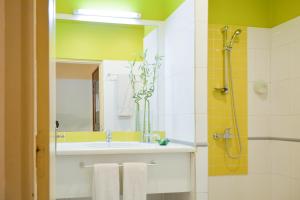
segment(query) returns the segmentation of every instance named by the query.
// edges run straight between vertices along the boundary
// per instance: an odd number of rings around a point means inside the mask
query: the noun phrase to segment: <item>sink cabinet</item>
[[[92,165],[98,163],[113,163],[136,162],[140,162],[149,163],[154,162],[158,164],[153,166],[148,166],[148,194],[173,193],[182,193],[191,192],[192,185],[191,170],[191,157],[192,153],[188,152],[181,152],[177,153],[158,153],[136,154],[114,154],[107,155],[103,154],[95,155],[56,155],[56,199],[71,198],[87,198],[91,197],[91,187],[93,172],[92,167],[82,167],[79,163],[83,163],[86,165]],[[122,178],[122,167],[120,167],[120,175]],[[121,182],[121,191],[122,189],[122,179]]]

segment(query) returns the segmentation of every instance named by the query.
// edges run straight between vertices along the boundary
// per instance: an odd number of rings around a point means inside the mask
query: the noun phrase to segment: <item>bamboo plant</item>
[[[136,115],[135,113],[136,121],[135,123],[136,127],[136,131],[142,131],[142,136],[143,140],[145,135],[151,134],[151,115],[150,111],[151,107],[150,102],[151,98],[155,92],[155,88],[158,76],[158,73],[162,63],[162,57],[157,55],[155,58],[153,63],[149,63],[148,58],[147,49],[141,58],[143,62],[135,62],[137,61],[130,62],[129,67],[130,71],[129,76],[132,89],[133,93],[133,99],[135,103],[136,107]],[[140,106],[143,102],[143,113],[142,130],[140,124]]]

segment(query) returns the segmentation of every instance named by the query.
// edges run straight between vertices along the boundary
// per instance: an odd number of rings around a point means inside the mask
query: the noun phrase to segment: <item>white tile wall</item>
[[[299,138],[299,132],[297,131],[295,131],[295,127],[297,127],[300,121],[300,116],[294,115],[273,115],[275,116],[271,116],[271,124],[272,124],[271,128],[271,132],[273,137],[283,137],[283,135],[287,138]]]
[[[268,49],[270,48],[271,40],[270,35],[271,33],[269,28],[259,28],[249,27],[248,30],[248,49]]]
[[[257,175],[255,174],[264,175],[271,175],[270,171],[272,163],[271,152],[271,141],[265,140],[261,140],[263,141],[249,141],[249,174],[252,175]]]
[[[271,150],[272,152],[272,200],[282,199],[293,200],[300,199],[300,171],[299,173],[300,165],[300,147],[299,143],[277,141],[273,141]]]
[[[274,81],[284,80],[288,79],[290,74],[291,68],[291,49],[291,45],[287,44],[280,46],[272,46],[271,55],[271,63],[272,67],[271,74],[271,80]]]
[[[207,192],[205,193],[196,193],[196,200],[208,200],[208,193]]]
[[[291,200],[299,200],[300,198],[300,180],[298,179],[293,179],[292,181],[291,188],[292,186],[291,193]]]
[[[270,80],[270,53],[269,48],[256,48],[250,49],[249,47],[248,56],[249,58],[248,67],[251,68],[248,72],[249,72],[248,80],[252,82],[258,80],[263,80],[269,82]]]
[[[272,39],[271,72],[271,110],[272,116],[271,121],[272,127],[271,132],[273,137],[285,137],[300,138],[299,130],[297,127],[300,117],[300,88],[298,88],[300,81],[300,30],[300,17],[299,17],[278,26],[272,29],[272,34],[271,41]]]
[[[264,95],[260,95],[255,92],[254,90],[254,86],[255,82],[253,82],[249,81],[248,84],[248,112],[249,116],[261,117],[262,116],[269,116],[270,112],[270,99],[269,90],[268,93]],[[268,84],[268,88],[270,88],[270,84]],[[251,133],[250,134],[251,136]]]
[[[195,69],[195,73],[196,81],[195,79],[196,91],[196,97],[197,101],[195,102],[196,104],[196,113],[199,114],[207,114],[207,98],[203,98],[206,97],[207,97],[208,90],[207,83],[207,68],[203,67],[196,67]]]
[[[257,81],[264,81],[268,86],[268,90],[270,87],[270,63],[271,33],[270,29],[262,28],[254,28],[250,27],[252,28],[248,28],[248,115],[248,126],[249,128],[248,133],[249,137],[263,137],[270,136],[270,92],[264,95],[257,94],[254,90],[254,86]]]
[[[291,80],[284,80],[280,81],[273,81],[271,84],[271,111],[272,115],[287,115],[291,114],[292,110],[292,96],[293,90],[291,87]]]
[[[272,29],[271,65],[271,136],[283,138],[300,138],[298,126],[300,119],[300,90],[296,87],[300,83],[299,79],[300,73],[300,21],[300,17],[299,17],[278,26]],[[284,199],[289,200],[293,200],[300,199],[300,184],[299,180],[300,158],[300,144],[294,142],[272,141],[271,145],[272,165],[272,200],[280,200]]]
[[[290,88],[291,86],[290,90],[292,90],[291,93],[291,100],[292,98],[291,105],[291,113],[295,115],[300,116],[300,88],[297,87],[300,86],[300,78],[295,78],[291,80],[290,85],[291,83]],[[300,68],[300,64],[298,67]],[[300,56],[300,51],[299,54]],[[299,73],[300,75],[300,72]]]
[[[285,176],[277,175],[272,175],[272,200],[290,200],[291,198],[291,182],[289,178]]]
[[[272,162],[272,174],[282,176],[290,176],[291,172],[291,151],[290,144],[287,142],[276,141],[272,141],[271,147],[272,153],[271,152]]]
[[[187,0],[166,20],[165,31],[165,62],[166,92],[165,100],[166,102],[166,128],[167,136],[173,139],[190,142],[195,142],[195,124],[194,93],[195,59],[195,29],[194,0]]]
[[[254,115],[250,116],[249,114],[248,119],[248,131],[249,137],[262,137],[260,136],[269,137],[270,135],[270,119],[269,115]]]
[[[208,94],[207,87],[207,75],[208,51],[207,47],[208,39],[208,0],[195,0],[195,45],[196,43],[195,50],[195,112],[196,116],[195,120],[196,134],[195,140],[197,144],[201,144],[203,145],[207,144],[208,138],[208,123],[207,98]],[[196,190],[196,194],[195,200],[208,200],[208,149],[207,145],[202,147],[198,147],[195,157],[196,167]]]
[[[221,199],[226,200],[251,200],[255,199],[260,200],[271,200],[271,166],[270,147],[270,141],[249,141],[249,174],[244,176],[223,176],[209,177],[209,200],[217,200]]]
[[[197,165],[196,172],[196,192],[199,193],[207,193],[208,189],[208,183],[207,185],[208,179],[207,180],[208,169],[208,165],[204,165],[203,163],[207,163],[208,161],[208,147],[199,147],[198,149],[197,147],[196,158],[196,167]]]

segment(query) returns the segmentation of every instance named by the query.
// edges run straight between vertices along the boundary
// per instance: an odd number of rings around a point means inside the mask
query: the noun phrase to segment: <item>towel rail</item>
[[[79,165],[81,168],[92,168],[95,166],[93,165],[87,165],[83,162],[80,162]],[[147,163],[147,166],[157,166],[160,164],[158,164],[154,161],[149,162],[151,163]],[[123,164],[119,164],[119,167],[123,167],[124,165]]]

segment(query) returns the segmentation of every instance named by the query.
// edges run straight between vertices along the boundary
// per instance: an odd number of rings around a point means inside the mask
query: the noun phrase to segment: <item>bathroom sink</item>
[[[179,152],[194,152],[194,147],[192,146],[185,145],[174,143],[170,143],[166,146],[161,146],[156,143],[151,143],[129,142],[112,142],[108,143],[104,142],[84,142],[80,143],[57,143],[56,154],[59,155],[78,155],[101,154],[120,154],[124,153],[125,154],[130,153],[128,154],[139,153],[146,153]]]
[[[133,142],[112,142],[108,143],[104,142],[97,142],[93,143],[87,143],[82,145],[89,148],[127,148],[144,147],[151,147],[158,146],[158,144],[147,143]]]

